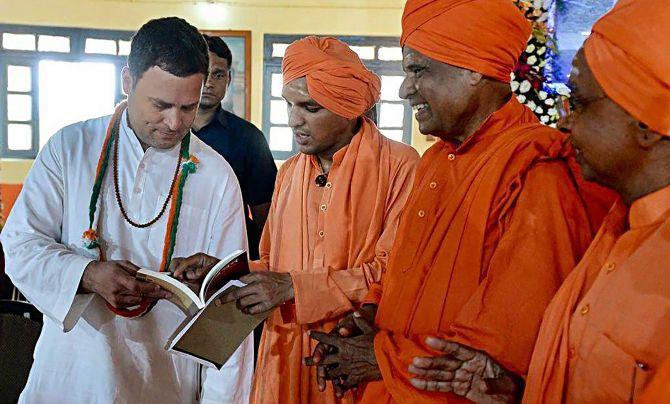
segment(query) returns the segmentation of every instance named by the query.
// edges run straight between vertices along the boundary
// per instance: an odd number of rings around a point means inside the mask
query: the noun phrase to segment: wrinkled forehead
[[[465,76],[462,74],[470,70],[437,60],[423,54],[419,51],[405,45],[403,48],[403,68],[406,72],[418,67],[429,67],[438,76],[444,79],[461,79]]]

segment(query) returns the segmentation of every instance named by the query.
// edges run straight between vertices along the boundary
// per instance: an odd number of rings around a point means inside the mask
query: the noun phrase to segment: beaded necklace
[[[89,205],[89,228],[83,232],[82,238],[84,247],[88,249],[99,249],[101,262],[106,260],[99,234],[94,227],[95,215],[103,181],[108,167],[111,149],[114,143],[114,184],[117,203],[124,219],[133,226],[141,228],[150,226],[159,220],[165,211],[169,201],[171,201],[162,254],[162,259],[159,271],[163,272],[168,269],[174,249],[184,186],[188,175],[196,172],[199,161],[194,155],[189,154],[190,134],[187,134],[181,142],[178,162],[168,196],[158,216],[146,223],[136,223],[128,217],[121,201],[118,184],[118,145],[120,140],[119,131],[121,117],[128,104],[124,101],[117,106],[109,124],[97,166],[96,175]],[[144,314],[150,310],[152,305],[144,298],[138,307],[131,309],[118,309],[108,303],[107,307],[116,314],[126,317],[136,317]]]

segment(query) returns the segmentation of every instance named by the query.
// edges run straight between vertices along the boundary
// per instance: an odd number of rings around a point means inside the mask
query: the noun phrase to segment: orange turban
[[[293,43],[286,49],[282,64],[283,81],[284,85],[300,77],[306,77],[307,85],[310,96],[323,107],[336,114],[348,119],[359,117],[369,110],[379,100],[381,84],[379,77],[364,66],[357,54],[344,43],[334,38],[309,36]]]
[[[654,131],[670,136],[670,52],[667,45],[670,38],[670,5],[665,1],[635,0],[620,0],[613,9],[593,26],[592,33],[584,45],[586,60],[596,79],[608,97],[620,106],[636,119],[646,124]]]
[[[402,19],[402,29],[401,46],[408,46],[426,56],[444,63],[474,71],[503,82],[510,82],[510,75],[526,45],[531,33],[531,27],[529,22],[511,0],[407,0]]]

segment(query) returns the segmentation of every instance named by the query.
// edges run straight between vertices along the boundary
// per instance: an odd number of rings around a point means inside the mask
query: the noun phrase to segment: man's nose
[[[288,113],[289,117],[288,122],[289,127],[294,128],[300,127],[300,126],[304,124],[304,119],[298,108],[293,108],[289,106],[288,109]]]
[[[416,91],[415,84],[415,80],[407,76],[406,75],[399,89],[399,94],[398,94],[401,99],[407,99],[411,97]]]
[[[164,120],[165,123],[171,131],[177,131],[180,127],[182,119],[182,113],[176,108],[172,108],[166,113]]]

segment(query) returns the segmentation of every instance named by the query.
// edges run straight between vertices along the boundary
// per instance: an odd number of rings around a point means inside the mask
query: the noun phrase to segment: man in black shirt
[[[231,79],[231,71],[232,55],[228,47],[221,38],[204,35],[209,49],[209,76],[204,86],[197,116],[192,127],[196,136],[222,155],[232,167],[239,181],[246,212],[246,222],[250,259],[258,259],[258,244],[268,213],[273,192],[277,169],[267,142],[262,132],[251,123],[223,109],[221,104]]]

